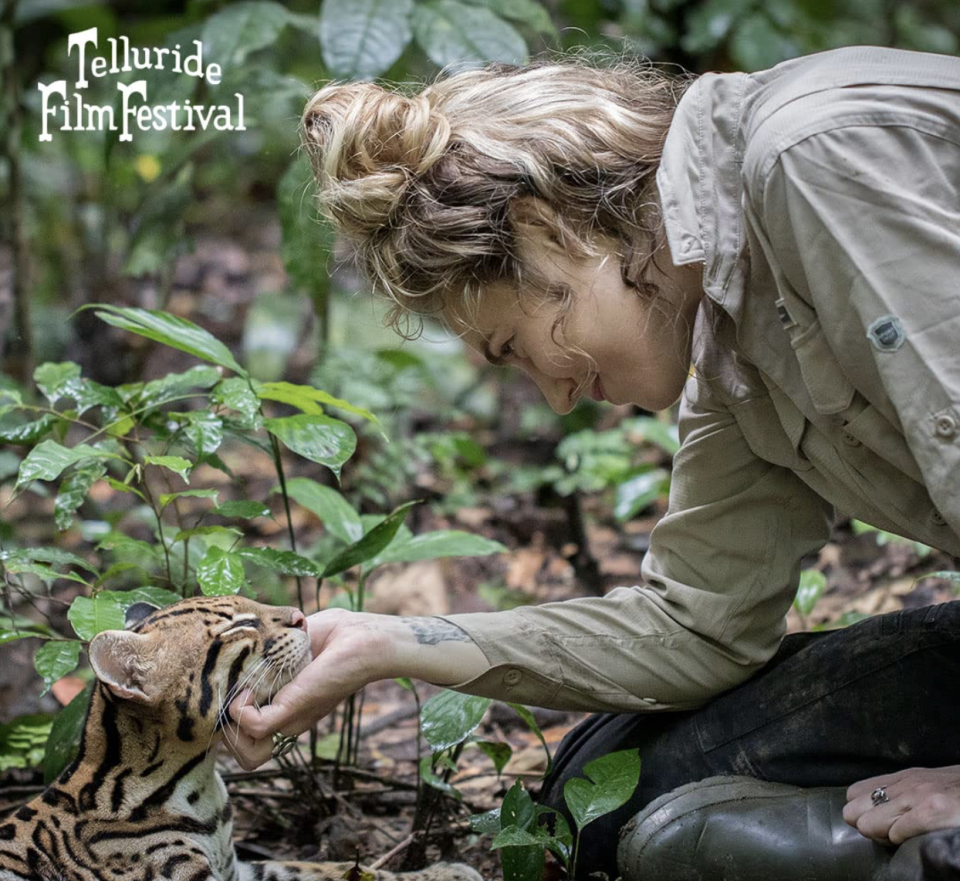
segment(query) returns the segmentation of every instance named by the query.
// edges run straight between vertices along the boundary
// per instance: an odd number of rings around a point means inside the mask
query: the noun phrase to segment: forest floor
[[[222,764],[237,811],[235,829],[241,855],[248,859],[352,860],[357,854],[368,864],[396,851],[385,867],[395,869],[401,862],[416,803],[418,761],[428,748],[418,737],[414,695],[393,681],[368,686],[363,705],[363,736],[358,766],[334,774],[332,762],[321,761],[316,790],[284,775],[274,762],[255,773],[243,773],[225,756]],[[578,578],[572,560],[580,550],[565,533],[563,512],[528,495],[507,501],[492,499],[442,515],[422,505],[417,530],[451,528],[468,530],[504,543],[509,553],[384,567],[370,580],[368,610],[399,615],[432,615],[477,611],[591,595]],[[948,581],[924,574],[958,568],[955,560],[934,552],[925,554],[908,541],[879,544],[874,534],[855,535],[843,520],[819,555],[804,564],[825,574],[828,588],[805,620],[792,610],[787,623],[791,631],[834,625],[850,613],[871,615],[947,601],[954,597]],[[499,878],[499,861],[486,839],[470,833],[467,816],[495,808],[518,776],[535,792],[547,761],[539,740],[509,708],[495,703],[476,734],[484,739],[509,743],[514,754],[500,776],[480,750],[466,749],[451,781],[463,795],[462,803],[449,802],[432,827],[430,855],[451,857],[475,866],[486,878]],[[235,239],[205,237],[178,268],[178,281],[168,307],[210,328],[234,346],[242,329],[243,309],[257,292],[281,288],[283,280],[276,253],[276,230],[266,224],[257,237],[240,246]],[[601,591],[637,582],[649,533],[663,512],[663,503],[623,526],[616,526],[595,499],[586,498],[583,505],[590,552],[599,567]],[[30,639],[5,646],[0,671],[0,723],[25,712],[50,711],[73,695],[77,682],[62,683],[40,702],[41,682],[31,663],[33,648]],[[3,512],[22,544],[54,543],[52,500],[28,496],[13,503]],[[247,498],[266,498],[275,479],[267,460],[224,451],[224,458],[244,480]],[[0,818],[40,790],[39,772],[19,770],[0,775]],[[584,715],[535,709],[534,714],[552,751]],[[526,383],[513,377],[501,385],[501,406],[522,408],[532,392]],[[286,548],[286,525],[279,513],[276,522],[260,520],[258,539]],[[159,350],[151,354],[144,379],[184,366]],[[293,523],[299,542],[307,547],[319,528],[314,520],[298,514]],[[312,356],[298,348],[288,368],[304,375]],[[523,444],[497,438],[503,456],[523,458]],[[60,537],[61,546],[82,553],[86,547],[74,532]],[[108,487],[94,502],[108,508],[112,500]],[[327,721],[320,724],[321,743],[329,745]],[[437,689],[418,685],[421,702]],[[421,477],[419,487],[430,492],[430,474]],[[129,305],[153,305],[133,296]],[[219,502],[230,498],[228,481]]]

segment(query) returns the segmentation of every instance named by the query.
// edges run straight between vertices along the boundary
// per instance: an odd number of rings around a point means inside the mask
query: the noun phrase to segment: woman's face
[[[486,287],[464,340],[494,363],[518,367],[532,378],[556,413],[569,413],[583,394],[617,404],[632,403],[652,412],[664,409],[678,399],[688,374],[693,321],[702,292],[699,267],[673,267],[667,252],[656,259],[660,266],[668,267],[666,277],[657,272],[651,279],[662,287],[658,303],[651,302],[623,283],[619,258],[612,252],[602,257],[574,258],[540,227],[519,231],[520,259],[546,279],[551,290],[567,285],[572,291],[572,307],[556,333],[551,332],[560,310],[560,297],[525,296],[507,282]]]

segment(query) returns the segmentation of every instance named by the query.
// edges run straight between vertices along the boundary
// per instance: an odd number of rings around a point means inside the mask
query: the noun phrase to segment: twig
[[[369,866],[370,871],[375,871],[383,866],[393,857],[409,846],[418,836],[424,834],[421,832],[414,832]]]

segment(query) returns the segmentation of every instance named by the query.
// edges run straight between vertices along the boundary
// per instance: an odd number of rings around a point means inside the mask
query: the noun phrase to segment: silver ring
[[[871,801],[874,807],[876,807],[882,804],[889,802],[889,796],[887,795],[885,786],[880,786],[871,793]]]
[[[274,746],[271,753],[273,758],[281,758],[290,752],[297,745],[297,737],[290,735],[284,735],[280,732],[275,732],[272,736]]]

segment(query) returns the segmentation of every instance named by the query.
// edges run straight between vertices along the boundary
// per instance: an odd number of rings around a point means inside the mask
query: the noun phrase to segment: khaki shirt
[[[696,375],[687,383],[680,409],[681,448],[675,458],[668,513],[655,528],[642,568],[643,584],[617,589],[606,595],[503,612],[447,616],[475,640],[492,665],[486,673],[457,687],[466,692],[541,706],[586,710],[626,711],[691,708],[749,677],[776,652],[798,582],[801,558],[826,542],[835,510],[960,556],[960,58],[859,46],[797,59],[758,74],[704,74],[684,94],[670,129],[657,179],[674,264],[703,263],[705,295],[695,335]]]

